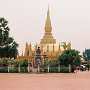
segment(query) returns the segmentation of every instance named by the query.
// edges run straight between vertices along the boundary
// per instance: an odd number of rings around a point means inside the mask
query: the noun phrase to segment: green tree
[[[79,51],[72,49],[70,50],[66,50],[60,55],[58,59],[60,64],[63,65],[68,66],[69,64],[78,66],[79,64],[80,66],[81,61],[81,57],[79,53],[81,53]]]
[[[21,60],[17,63],[20,65],[20,71],[23,72],[27,72],[28,70],[27,71],[28,64],[28,60]]]
[[[90,59],[90,49],[85,49],[85,51],[83,53],[83,58],[86,60],[84,61],[89,61]]]
[[[28,60],[20,60],[19,63],[21,67],[27,67],[28,65]]]
[[[9,58],[14,58],[15,59],[17,57],[18,51],[17,49],[18,45],[14,40],[13,38],[9,36],[9,32],[10,30],[8,26],[8,22],[5,18],[1,17],[0,20],[0,58],[6,57]]]

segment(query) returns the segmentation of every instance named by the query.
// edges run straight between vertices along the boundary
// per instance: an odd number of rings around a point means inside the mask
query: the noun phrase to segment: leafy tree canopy
[[[17,57],[18,51],[17,49],[18,45],[14,40],[13,38],[9,36],[10,27],[9,29],[8,25],[8,22],[5,18],[1,17],[0,20],[0,58],[6,57],[9,58],[16,58]]]
[[[90,60],[90,49],[85,49],[84,53],[83,51],[83,56],[86,61]]]
[[[81,60],[80,56],[81,57],[79,54],[79,51],[72,49],[70,50],[66,50],[60,55],[58,59],[60,64],[63,65],[68,66],[69,64],[74,65],[80,65]]]

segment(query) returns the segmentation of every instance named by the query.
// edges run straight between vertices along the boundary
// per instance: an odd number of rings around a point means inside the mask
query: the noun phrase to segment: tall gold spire
[[[45,32],[51,32],[52,30],[51,21],[50,16],[49,5],[48,7],[47,16],[45,26]]]
[[[56,43],[56,39],[53,38],[52,31],[52,29],[50,16],[49,6],[48,8],[47,15],[45,25],[45,33],[42,39],[41,40],[40,44],[55,44]]]

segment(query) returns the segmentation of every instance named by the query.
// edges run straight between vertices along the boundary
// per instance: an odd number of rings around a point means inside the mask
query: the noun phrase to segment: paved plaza
[[[68,73],[53,73],[39,74],[35,74],[19,73],[0,73],[0,90],[90,90],[90,72],[86,71],[86,72]]]

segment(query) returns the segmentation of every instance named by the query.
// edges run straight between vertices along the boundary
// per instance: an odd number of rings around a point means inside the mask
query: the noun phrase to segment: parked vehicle
[[[86,66],[84,65],[80,65],[80,70],[82,71],[86,71]]]

